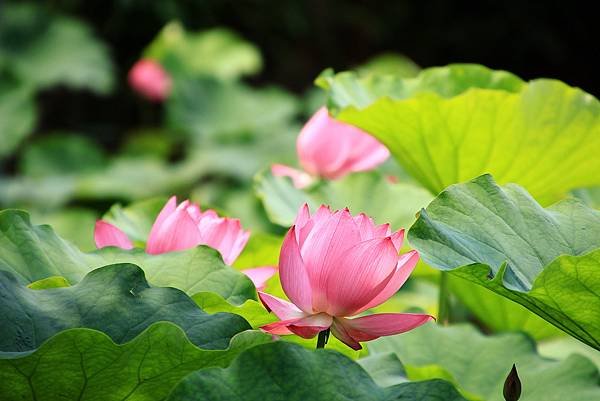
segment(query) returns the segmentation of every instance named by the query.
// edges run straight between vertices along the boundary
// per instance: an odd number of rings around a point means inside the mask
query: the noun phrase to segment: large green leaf
[[[186,74],[197,75],[202,74],[214,76],[223,79],[234,79],[259,72],[262,66],[262,60],[259,50],[253,45],[227,29],[217,28],[196,33],[186,32],[180,22],[171,22],[165,26],[144,52],[144,57],[158,60],[177,78],[179,74]]]
[[[428,203],[432,197],[427,191],[411,183],[391,183],[382,175],[376,172],[353,174],[343,179],[335,181],[324,181],[307,190],[296,189],[288,178],[275,177],[269,172],[263,172],[256,177],[255,186],[256,193],[262,200],[268,215],[272,221],[283,226],[291,226],[302,203],[308,203],[313,212],[322,204],[326,204],[335,209],[347,207],[355,214],[363,212],[372,217],[380,224],[389,223],[395,228],[406,227],[412,223],[418,210]]]
[[[378,387],[365,371],[354,362],[338,353],[326,350],[310,351],[289,343],[277,342],[255,347],[244,352],[226,369],[205,369],[189,375],[171,392],[168,401],[184,400],[225,401],[284,400],[288,401],[301,400],[327,401],[356,400],[366,401],[417,400],[434,400],[439,399],[459,401],[463,399],[449,383],[438,381],[400,384],[387,388]]]
[[[192,343],[207,349],[221,349],[227,347],[232,336],[251,327],[247,322],[237,315],[227,314],[206,315],[185,293],[173,288],[150,288],[140,267],[128,264],[118,264],[100,268],[91,272],[79,283],[71,287],[36,290],[28,288],[19,282],[10,272],[0,271],[0,289],[3,299],[0,309],[0,318],[4,323],[0,329],[0,351],[25,351],[37,348],[47,339],[61,331],[72,328],[89,328],[102,331],[118,344],[132,340],[152,323],[160,321],[170,321],[182,328]]]
[[[10,401],[99,400],[107,401],[138,400],[142,401],[164,399],[172,388],[189,373],[202,368],[216,366],[220,367],[227,366],[232,359],[244,349],[270,341],[269,336],[258,332],[244,332],[234,336],[227,350],[210,350],[197,347],[187,339],[183,330],[170,322],[155,323],[129,342],[116,345],[106,334],[90,329],[74,329],[63,331],[42,344],[35,352],[0,354],[0,393],[2,400]]]
[[[62,276],[72,283],[80,281],[89,271],[108,264],[119,263],[131,263],[140,266],[144,271],[149,282],[154,285],[175,287],[191,295],[204,291],[215,292],[234,303],[241,303],[247,299],[255,299],[255,290],[251,281],[244,275],[225,265],[218,251],[205,246],[201,246],[185,251],[168,253],[157,255],[150,255],[139,249],[128,251],[112,247],[103,249],[90,253],[83,253],[71,244],[56,235],[49,226],[33,226],[26,212],[11,210],[0,211],[0,270],[7,270],[13,272],[21,282],[28,283],[52,276]]]
[[[19,82],[9,79],[2,74],[0,60],[0,159],[10,155],[14,150],[26,136],[32,133],[37,118],[37,114],[33,90],[29,86],[20,84]]]
[[[590,401],[600,399],[600,375],[595,365],[587,359],[579,355],[573,355],[561,362],[542,358],[536,352],[534,342],[524,334],[515,333],[492,336],[484,336],[471,326],[463,325],[444,327],[433,324],[429,324],[400,335],[381,338],[369,344],[370,353],[383,353],[394,352],[405,366],[409,379],[430,379],[436,377],[443,377],[456,382],[469,398],[474,400],[503,401],[502,390],[504,381],[514,363],[517,367],[522,384],[523,391],[520,401],[558,401],[567,400]]]
[[[600,103],[591,95],[558,81],[539,79],[522,86],[520,91],[489,89],[484,85],[470,84],[472,88],[448,99],[438,93],[419,93],[407,99],[393,100],[386,96],[360,110],[353,107],[346,108],[338,115],[338,119],[362,128],[376,137],[389,148],[393,155],[408,172],[435,195],[449,185],[467,180],[484,173],[492,173],[500,183],[516,182],[526,187],[535,197],[546,203],[575,188],[598,185],[600,180],[600,158],[596,157],[600,149]],[[471,81],[457,82],[461,89],[465,89]]]
[[[600,212],[589,208],[575,200],[566,200],[544,209],[522,188],[513,184],[500,188],[488,174],[466,183],[452,186],[443,192],[423,211],[409,232],[408,238],[427,263],[442,270],[451,270],[454,274],[486,287],[521,304],[568,333],[594,347],[600,349],[600,242]]]
[[[106,46],[96,39],[88,27],[78,20],[49,13],[42,7],[31,4],[20,4],[18,5],[7,5],[0,16],[0,63],[5,65],[25,82],[41,88],[61,84],[76,88],[86,88],[102,93],[109,92],[113,86],[113,67]]]
[[[481,322],[490,329],[496,332],[515,331],[521,331],[526,333],[537,340],[561,336],[567,337],[564,332],[543,319],[523,306],[472,282],[456,276],[449,276],[449,286],[452,292],[477,318]]]
[[[454,64],[444,67],[434,67],[423,70],[419,75],[413,78],[407,77],[403,69],[367,74],[359,72],[343,72],[335,74],[330,70],[325,71],[316,79],[316,84],[327,92],[329,106],[337,110],[350,106],[363,108],[383,97],[394,99],[404,99],[423,92],[433,92],[445,98],[456,96],[471,88],[494,89],[512,92],[518,92],[522,87],[524,83],[520,78],[506,71],[495,71],[480,65],[472,64]]]

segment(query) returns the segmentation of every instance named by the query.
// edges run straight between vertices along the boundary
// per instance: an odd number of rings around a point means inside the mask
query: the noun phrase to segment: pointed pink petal
[[[338,260],[350,248],[361,241],[359,230],[348,210],[335,211],[329,218],[317,221],[302,245],[301,254],[305,264],[312,290],[312,303],[314,311],[326,311],[328,306],[326,291],[326,278],[331,270],[339,266]]]
[[[156,235],[165,219],[171,215],[176,210],[177,206],[177,201],[175,196],[172,196],[163,207],[156,218],[154,223],[149,234],[147,242],[152,242],[156,241]]]
[[[245,247],[249,239],[250,235],[250,231],[241,230],[238,233],[234,243],[229,252],[229,254],[226,262],[228,265],[232,265],[238,257]]]
[[[198,204],[194,203],[191,203],[186,209],[188,213],[192,218],[196,224],[198,224],[200,220],[202,213]]]
[[[377,238],[386,237],[391,235],[391,231],[389,223],[387,223],[374,227],[375,236],[373,237]]]
[[[353,319],[336,318],[336,323],[344,327],[347,335],[358,342],[373,340],[380,337],[402,333],[413,329],[423,324],[433,320],[432,316],[424,314],[396,313],[384,313],[365,316]]]
[[[201,237],[197,227],[192,218],[185,209],[177,209],[162,222],[152,237],[148,240],[146,248],[147,253],[152,254],[158,254],[167,252],[183,250],[195,247],[200,244]]]
[[[404,229],[402,229],[395,232],[390,236],[394,244],[394,245],[398,252],[399,252],[402,247],[405,233]]]
[[[267,310],[270,312],[272,311],[279,319],[284,320],[288,320],[303,317],[307,315],[302,311],[295,305],[290,302],[284,300],[263,292],[258,291],[258,294],[261,301]]]
[[[303,171],[287,166],[279,164],[273,164],[271,167],[271,172],[273,176],[278,177],[290,177],[295,187],[300,189],[305,188],[312,184],[315,180],[312,176]]]
[[[360,243],[346,251],[335,264],[335,268],[328,270],[325,283],[327,306],[326,312],[334,316],[352,316],[359,308],[368,303],[384,289],[392,278],[398,261],[398,254],[390,238],[388,237],[368,240]]]
[[[279,260],[279,271],[281,284],[284,291],[291,301],[302,310],[308,313],[312,313],[312,301],[311,288],[308,275],[296,241],[295,226],[292,226],[285,237],[281,248]]]
[[[201,243],[218,250],[221,254],[226,264],[231,265],[239,255],[245,246],[249,238],[250,233],[242,229],[240,221],[236,219],[216,217],[216,214],[209,214],[208,211],[202,215],[198,224],[198,229],[201,236]]]
[[[333,318],[331,316],[324,313],[320,313],[302,318],[291,324],[287,326],[290,331],[299,336],[305,338],[311,338],[315,337],[318,333],[329,328],[333,322]]]
[[[389,158],[390,154],[389,150],[385,146],[378,142],[375,138],[364,132],[360,131],[361,132],[356,134],[353,150],[354,150],[353,154],[349,157],[349,161],[344,165],[344,169],[354,172],[366,171],[371,170],[383,163]],[[356,137],[360,134],[360,138]]]
[[[333,323],[331,327],[331,333],[337,338],[345,344],[354,350],[358,350],[363,349],[359,342],[354,339],[348,334],[346,329],[343,324],[340,323],[338,318],[334,318]]]
[[[310,219],[310,211],[309,207],[307,203],[305,203],[299,208],[294,224],[297,228],[302,228]]]
[[[361,239],[363,241],[379,237],[381,238],[386,236],[385,234],[381,235],[379,232],[378,227],[375,226],[373,219],[368,216],[364,213],[360,213],[360,214],[354,217],[354,219],[360,231]]]
[[[300,320],[302,318],[295,318],[291,319],[285,320],[268,324],[259,328],[268,333],[276,335],[281,335],[292,334],[294,333],[289,330],[288,326]]]
[[[103,220],[98,220],[95,225],[94,238],[97,248],[103,248],[109,246],[113,246],[128,250],[133,248],[133,245],[125,233],[115,226]]]
[[[255,286],[257,290],[261,290],[265,287],[268,280],[276,273],[277,269],[272,266],[266,266],[264,267],[260,267],[241,270],[242,273],[249,277]]]
[[[383,290],[377,295],[367,304],[359,309],[355,314],[361,313],[366,310],[380,305],[394,295],[402,286],[406,281],[414,269],[419,259],[418,251],[414,250],[407,253],[400,255],[394,274]]]
[[[345,130],[350,127],[331,118],[326,108],[324,107],[317,111],[305,125],[302,129],[297,140],[297,149],[300,162],[303,168],[309,173],[333,179],[344,173],[339,171],[346,161],[352,150],[350,141],[345,140]]]
[[[261,329],[269,333],[280,335],[292,333],[307,339],[315,337],[319,332],[325,330],[331,326],[333,319],[331,316],[321,313],[304,317],[285,320],[269,324],[261,327]]]

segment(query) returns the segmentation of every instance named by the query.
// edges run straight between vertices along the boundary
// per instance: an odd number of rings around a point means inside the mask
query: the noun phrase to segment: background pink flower
[[[430,321],[433,317],[423,314],[393,313],[377,314],[348,319],[384,302],[397,292],[408,278],[420,257],[415,250],[399,255],[405,231],[401,230],[392,233],[388,224],[376,226],[371,218],[362,213],[353,217],[347,209],[334,212],[322,205],[312,217],[306,204],[299,211],[295,224],[290,229],[284,240],[280,253],[279,270],[282,286],[291,303],[260,291],[259,296],[267,308],[275,313],[282,320],[263,327],[265,331],[275,334],[285,334],[294,333],[305,338],[311,338],[324,330],[331,329],[331,333],[353,349],[361,349],[360,342],[407,331]]]
[[[188,249],[201,245],[207,245],[219,251],[227,265],[232,265],[244,248],[251,233],[242,229],[240,220],[231,218],[221,217],[213,210],[201,211],[200,206],[187,200],[178,205],[175,195],[167,202],[158,215],[151,229],[146,245],[146,252],[150,254],[157,254]],[[133,249],[133,244],[125,233],[115,226],[103,220],[96,221],[94,237],[97,248],[109,246],[114,246],[125,249]],[[274,267],[266,266],[242,271],[252,280],[257,288],[264,288],[266,281],[277,272]]]
[[[172,86],[171,78],[159,63],[150,59],[143,59],[136,62],[129,72],[128,77],[128,82],[133,89],[144,97],[151,101],[160,102],[166,99],[170,93]]]

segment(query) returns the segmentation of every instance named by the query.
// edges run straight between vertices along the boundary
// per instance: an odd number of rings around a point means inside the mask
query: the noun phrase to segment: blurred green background
[[[91,248],[91,225],[110,205],[176,193],[241,217],[245,225],[255,230],[279,233],[282,229],[270,224],[252,190],[254,175],[274,162],[295,165],[295,138],[304,120],[325,101],[321,91],[313,86],[314,79],[328,66],[337,71],[359,67],[363,71],[402,71],[403,76],[414,76],[420,68],[457,62],[476,62],[498,69],[506,69],[526,79],[543,76],[558,78],[593,94],[600,92],[594,37],[589,34],[594,16],[586,7],[554,2],[528,2],[394,1],[373,3],[366,1],[161,1],[119,0],[110,2],[65,0],[29,2],[5,1],[0,4],[0,207],[20,207],[30,209],[37,222],[50,222],[84,248]],[[173,94],[163,104],[154,104],[138,96],[127,84],[127,72],[142,56],[157,59],[174,78]],[[384,171],[402,174],[390,161]],[[83,231],[79,236],[71,233],[80,226]]]

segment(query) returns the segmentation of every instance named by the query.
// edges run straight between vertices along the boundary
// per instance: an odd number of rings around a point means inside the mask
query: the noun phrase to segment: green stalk
[[[322,348],[324,348],[328,340],[330,332],[330,331],[329,327],[328,329],[322,331],[318,333],[317,348],[316,346],[317,349]]]
[[[448,325],[450,318],[450,298],[448,276],[449,273],[442,271],[440,278],[439,292],[438,305],[438,324],[444,326]]]

